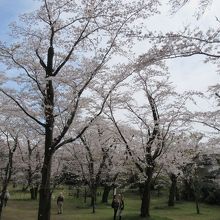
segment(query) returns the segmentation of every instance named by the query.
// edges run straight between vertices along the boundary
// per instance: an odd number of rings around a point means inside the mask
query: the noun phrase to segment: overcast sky
[[[171,79],[176,86],[178,91],[191,90],[195,90],[206,91],[208,86],[220,82],[219,76],[216,72],[216,67],[211,64],[203,64],[203,56],[192,57],[178,59],[167,61],[170,68],[171,75]],[[203,16],[197,21],[193,16],[197,10],[198,6],[198,0],[192,0],[191,3],[183,8],[174,15],[170,15],[168,11],[166,6],[163,6],[162,14],[154,17],[150,19],[149,26],[150,29],[163,30],[164,32],[169,31],[173,31],[177,30],[186,25],[191,23],[192,25],[199,26],[200,28],[205,30],[211,26],[217,26],[216,15],[217,17],[220,10],[220,1],[214,0],[212,5],[208,8]],[[28,11],[32,9],[36,6],[37,2],[33,0],[0,0],[0,40],[7,41],[8,24],[13,21],[17,19],[19,14]]]

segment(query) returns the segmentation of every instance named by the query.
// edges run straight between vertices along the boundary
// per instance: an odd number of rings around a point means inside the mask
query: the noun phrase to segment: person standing
[[[121,220],[122,216],[122,212],[124,209],[124,200],[122,194],[118,194],[119,200],[118,214],[119,220]]]
[[[122,195],[121,194],[117,194],[113,196],[112,207],[114,210],[114,215],[113,219],[116,220],[116,218],[117,216],[119,220],[123,219],[122,218],[122,212],[124,209],[124,200]]]
[[[4,207],[6,207],[7,203],[10,198],[10,195],[8,190],[6,190],[4,198]]]
[[[62,214],[63,213],[63,209],[64,197],[62,193],[62,191],[57,198],[57,204],[58,210],[58,214]]]

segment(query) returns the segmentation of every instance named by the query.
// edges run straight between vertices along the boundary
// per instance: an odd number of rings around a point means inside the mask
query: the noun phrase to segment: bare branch
[[[0,89],[1,92],[15,102],[18,107],[29,117],[40,125],[44,127],[45,127],[45,124],[41,122],[29,113],[28,114],[28,110],[27,112],[24,107],[18,102],[20,101],[18,101],[13,97],[7,93],[2,89]]]

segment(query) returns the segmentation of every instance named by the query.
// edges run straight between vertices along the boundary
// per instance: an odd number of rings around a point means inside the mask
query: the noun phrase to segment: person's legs
[[[5,199],[4,201],[4,205],[6,208],[7,203],[7,199]]]
[[[57,214],[59,214],[59,204],[57,202]]]
[[[58,210],[58,214],[61,214],[61,202],[58,202],[57,204]]]
[[[114,220],[116,220],[117,208],[114,208]]]
[[[119,220],[123,219],[122,218],[122,209],[119,209],[118,212]]]
[[[63,212],[63,202],[61,202],[60,207],[60,214],[64,213]]]

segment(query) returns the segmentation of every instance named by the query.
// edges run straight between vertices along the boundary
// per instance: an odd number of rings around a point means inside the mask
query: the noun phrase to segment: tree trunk
[[[31,200],[35,200],[35,192],[33,187],[30,188]]]
[[[2,195],[1,193],[0,202],[0,220],[2,219],[2,211],[4,203],[4,199],[5,193],[3,193]],[[2,190],[2,192],[3,192],[3,191]]]
[[[194,201],[195,196],[194,194],[194,190],[192,188],[192,180],[187,180],[185,179],[183,183],[184,183],[182,197],[183,200],[192,201]]]
[[[141,211],[141,212],[140,216],[143,217],[148,217],[146,218],[150,217],[150,202],[151,186],[153,171],[153,169],[149,167],[147,171],[147,177],[148,177],[143,186],[142,193]]]
[[[7,188],[8,184],[8,183],[4,185],[3,184],[3,188],[1,192],[0,201],[0,220],[2,219],[2,213],[5,201],[4,200]]]
[[[168,206],[174,206],[175,201],[176,189],[177,178],[175,174],[171,174],[169,175],[171,182],[171,184],[169,194]]]
[[[104,189],[102,196],[102,203],[108,203],[108,197],[111,190],[111,187],[107,185],[106,186],[105,184]]]
[[[86,203],[87,199],[87,190],[85,186],[84,193],[84,203]]]
[[[196,194],[195,198],[196,208],[197,214],[200,214],[199,204],[198,199]]]
[[[0,201],[0,220],[2,219],[2,213],[4,205],[4,200],[6,192],[10,178],[9,177],[9,180],[7,176],[9,172],[11,177],[11,172],[9,164],[8,166],[7,164],[6,177],[3,183],[3,187],[1,192]]]
[[[3,206],[2,201],[1,199],[0,210],[0,220],[2,219],[2,210]]]
[[[78,187],[76,190],[76,197],[78,200],[80,193],[80,189]]]
[[[43,165],[41,172],[42,176],[41,181],[39,193],[39,199],[38,216],[38,220],[50,220],[51,202],[51,191],[50,187],[51,175],[51,167],[53,152],[55,151],[55,147],[53,145],[53,140],[54,118],[53,112],[54,106],[54,92],[52,80],[47,80],[46,86],[46,90],[44,100],[44,112],[46,121],[45,130],[44,160]],[[50,46],[48,50],[48,60],[47,64],[46,77],[48,77],[52,76],[53,68],[53,55],[54,51],[52,46]]]
[[[95,209],[96,197],[97,188],[96,187],[92,187],[94,188],[91,188],[91,199],[92,213],[95,213]]]
[[[37,200],[38,189],[39,188],[35,186],[34,188],[33,186],[30,188],[31,200]]]
[[[38,186],[36,186],[35,188],[34,186],[35,199],[36,201],[38,197]]]
[[[17,147],[17,136],[16,138],[13,149],[9,149],[8,161],[5,172],[5,176],[4,177],[2,189],[0,199],[0,220],[2,219],[2,213],[5,200],[4,202],[5,195],[8,187],[9,182],[11,179],[12,172],[13,166],[13,156],[15,151]]]
[[[176,185],[176,201],[180,201],[180,196],[179,189]]]
[[[38,220],[50,220],[51,199],[50,181],[51,173],[51,159],[52,155],[48,156],[50,157],[45,157],[43,166],[42,171],[42,178],[39,193],[39,203],[38,216]]]
[[[199,201],[200,190],[199,181],[198,180],[194,180],[193,185],[195,199],[196,209],[196,213],[199,214],[200,214]]]

